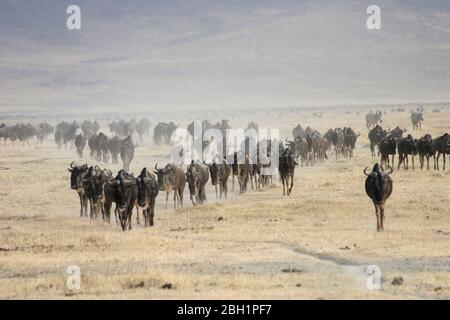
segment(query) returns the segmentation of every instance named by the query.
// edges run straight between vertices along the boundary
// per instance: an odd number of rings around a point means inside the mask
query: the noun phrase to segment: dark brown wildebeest
[[[75,144],[77,151],[79,157],[82,158],[83,156],[83,151],[86,144],[86,140],[85,136],[81,133],[77,135],[75,139]]]
[[[227,182],[231,173],[231,167],[229,163],[228,163],[226,159],[224,159],[222,163],[217,165],[217,184],[219,185],[220,193],[220,200],[222,197],[223,194],[226,200],[227,197]]]
[[[379,124],[377,123],[382,123],[382,112],[380,111],[376,111],[378,112],[374,113],[371,111],[365,116],[366,122],[366,126],[368,129],[372,127],[374,127]]]
[[[399,155],[398,171],[400,168],[401,163],[403,163],[403,169],[408,169],[409,165],[409,160],[408,155],[411,155],[412,161],[412,167],[414,171],[414,157],[417,153],[417,148],[416,143],[412,136],[408,133],[407,137],[400,139],[397,146]]]
[[[303,140],[306,136],[305,131],[299,123],[297,126],[293,128],[292,133],[292,134],[295,141],[297,138],[303,138]]]
[[[131,222],[132,215],[136,202],[138,194],[138,188],[136,178],[135,178],[124,170],[120,170],[115,179],[108,180],[105,185],[105,209],[106,217],[109,222],[110,212],[112,202],[116,202],[116,212],[119,217],[119,220],[121,225],[122,231],[130,230],[132,229]]]
[[[429,158],[434,155],[432,144],[433,140],[431,135],[426,133],[423,137],[417,140],[417,149],[419,156],[420,164],[420,168],[423,169],[424,165],[424,161],[426,157],[427,165],[427,170],[431,169],[430,168],[429,163]]]
[[[421,130],[421,123],[423,120],[423,110],[418,109],[411,114],[411,120],[413,128],[413,130]]]
[[[402,138],[403,134],[408,130],[397,127],[393,130],[389,131],[387,136],[382,139],[378,145],[379,150],[381,155],[381,164],[386,164],[394,169],[394,158],[396,153],[398,141]],[[392,155],[392,160],[391,162],[388,155]]]
[[[295,166],[298,165],[296,161],[297,156],[294,156],[289,148],[287,148],[280,152],[279,159],[279,171],[281,180],[283,187],[283,195],[290,195],[294,184],[294,178]]]
[[[217,177],[218,167],[215,160],[210,164],[208,164],[204,162],[204,164],[208,166],[211,179],[211,185],[214,186],[216,195],[216,200],[218,199],[219,195],[219,186]]]
[[[80,202],[80,217],[87,216],[88,198],[83,183],[83,177],[87,174],[88,168],[87,164],[79,166],[75,166],[73,161],[68,169],[71,174],[70,178],[71,184],[71,189],[76,191],[79,196]]]
[[[105,204],[104,193],[104,186],[107,181],[112,178],[112,172],[106,169],[102,170],[97,166],[91,166],[83,179],[83,185],[90,203],[91,212],[90,217],[94,219],[98,218],[101,212],[103,220],[106,220],[105,209],[104,202]]]
[[[445,170],[446,159],[446,155],[450,153],[450,136],[447,132],[445,134],[432,140],[432,144],[434,161],[434,168],[435,170],[439,170],[439,159],[440,155],[442,155],[443,161],[443,170]]]
[[[379,147],[378,146],[378,145],[383,138],[386,137],[387,133],[381,126],[377,125],[373,128],[373,129],[369,131],[368,137],[370,142],[370,148],[372,156],[372,157],[375,156],[375,146]],[[379,149],[378,152],[379,154]]]
[[[137,178],[138,189],[137,206],[142,209],[145,221],[145,227],[154,225],[154,211],[156,199],[159,191],[159,188],[156,176],[151,173],[145,167]]]
[[[207,199],[206,198],[206,192],[205,187],[208,180],[209,180],[208,167],[207,165],[192,162],[188,167],[186,173],[186,180],[187,180],[190,193],[190,198],[194,206],[201,204],[206,203]]]
[[[157,175],[159,188],[160,191],[166,191],[166,203],[165,207],[168,208],[168,198],[171,191],[173,190],[174,194],[173,198],[174,200],[174,208],[177,209],[177,202],[183,208],[183,195],[186,182],[186,176],[183,170],[179,167],[174,164],[168,164],[162,169],[158,169],[157,165],[156,163],[154,173]]]
[[[365,189],[367,194],[372,200],[375,207],[375,211],[377,220],[377,231],[384,231],[384,206],[386,201],[392,193],[393,189],[393,182],[389,175],[394,171],[390,167],[390,171],[385,171],[377,164],[375,164],[371,173],[367,173],[367,168],[365,168],[363,172],[367,177],[365,183]]]
[[[360,135],[359,133],[357,134],[349,127],[344,127],[343,132],[344,136],[343,147],[344,152],[344,156],[351,158],[353,157],[353,151],[355,148],[356,143],[357,139]]]

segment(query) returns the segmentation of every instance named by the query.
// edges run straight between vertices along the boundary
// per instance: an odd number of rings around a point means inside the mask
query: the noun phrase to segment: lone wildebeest
[[[204,165],[192,162],[187,169],[186,176],[186,180],[187,180],[190,193],[190,198],[194,206],[198,204],[202,204],[206,202],[206,192],[205,188],[206,184],[209,179],[208,169],[207,165]]]
[[[367,194],[372,200],[375,207],[375,211],[377,219],[377,231],[384,231],[384,206],[386,201],[392,193],[393,189],[393,182],[389,175],[394,171],[390,167],[390,171],[385,171],[377,164],[374,165],[372,172],[367,173],[367,166],[363,172],[367,177],[365,183],[365,189]]]
[[[141,172],[141,173],[137,178],[138,189],[137,206],[142,209],[145,221],[145,227],[149,226],[153,226],[154,222],[154,211],[156,198],[158,194],[159,190],[158,182],[156,177],[145,168]]]
[[[70,178],[71,182],[71,189],[76,191],[79,196],[80,202],[80,217],[87,216],[88,197],[83,184],[83,177],[87,174],[88,168],[87,164],[79,166],[75,166],[73,161],[68,169],[71,174]]]

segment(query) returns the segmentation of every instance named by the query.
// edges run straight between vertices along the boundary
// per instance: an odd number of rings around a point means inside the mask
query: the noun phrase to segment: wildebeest
[[[121,143],[121,139],[117,136],[115,136],[108,140],[108,143],[107,148],[111,156],[112,162],[113,164],[117,164],[118,162],[118,156],[120,153]]]
[[[37,129],[36,132],[36,137],[38,140],[38,142],[42,144],[44,139],[50,134],[53,133],[54,129],[52,126],[45,122],[43,122],[39,124]]]
[[[386,201],[392,193],[393,189],[393,182],[389,175],[393,172],[391,167],[389,171],[385,171],[377,164],[374,165],[372,172],[368,173],[366,167],[363,172],[367,177],[365,183],[365,189],[367,194],[372,200],[375,207],[375,211],[377,220],[377,231],[384,231],[384,206]]]
[[[91,138],[92,136],[97,134],[98,131],[100,126],[99,125],[97,122],[92,123],[92,122],[88,120],[84,120],[80,127],[83,134],[86,138],[87,139]]]
[[[3,124],[0,127],[0,139],[1,137],[4,141],[4,143],[5,145],[8,139],[12,142],[13,142],[18,139],[17,136],[12,128]]]
[[[376,145],[378,149],[378,145],[383,138],[386,137],[387,133],[381,126],[377,125],[372,129],[370,130],[368,136],[370,143],[370,148],[372,156],[375,156],[375,147]],[[379,154],[379,149],[378,152]]]
[[[307,137],[306,136],[305,132],[301,125],[299,123],[297,126],[293,128],[292,133],[294,140],[295,140],[300,137],[303,138]]]
[[[162,169],[158,168],[156,163],[154,173],[157,175],[159,188],[160,191],[166,191],[166,203],[165,207],[167,208],[168,204],[168,198],[171,191],[175,192],[173,198],[174,200],[174,208],[177,209],[177,202],[183,208],[183,195],[186,182],[186,176],[183,170],[174,164],[168,164]]]
[[[311,151],[308,145],[307,141],[300,136],[297,136],[294,141],[291,141],[286,139],[286,146],[290,148],[294,156],[300,156],[301,164],[302,167],[309,164],[312,159],[311,156],[312,148],[312,144],[311,147]]]
[[[418,109],[411,114],[411,120],[413,128],[413,130],[421,130],[421,123],[423,120],[423,109]]]
[[[217,183],[219,186],[220,196],[220,200],[222,197],[223,194],[226,200],[227,197],[227,185],[228,179],[231,173],[231,167],[229,163],[228,163],[226,159],[224,159],[222,163],[217,164]]]
[[[217,179],[218,166],[214,160],[212,163],[208,164],[204,164],[208,166],[211,179],[211,185],[214,186],[216,195],[216,199],[218,199],[219,191],[219,187]]]
[[[434,161],[434,168],[435,170],[439,170],[439,159],[442,154],[443,162],[443,170],[445,170],[446,159],[446,155],[450,153],[450,135],[447,133],[443,134],[443,135],[436,138],[432,140],[432,146],[434,154],[433,153]]]
[[[424,165],[424,161],[426,157],[427,164],[427,168],[428,170],[430,169],[429,164],[429,158],[434,155],[432,143],[433,141],[432,136],[429,134],[425,134],[424,136],[419,139],[417,139],[417,151],[419,155],[420,164],[420,168],[423,169]]]
[[[91,213],[91,218],[98,218],[101,212],[104,221],[107,217],[105,214],[105,210],[104,202],[105,204],[104,193],[104,186],[107,181],[112,178],[112,174],[109,170],[105,169],[103,171],[97,166],[91,166],[88,170],[87,174],[83,178],[83,182],[84,188],[90,203]]]
[[[157,145],[165,144],[169,144],[172,134],[177,128],[177,126],[171,121],[172,122],[168,123],[161,122],[156,125],[154,129],[153,142]]]
[[[283,187],[283,195],[290,195],[294,184],[294,177],[295,167],[297,164],[296,159],[289,148],[284,149],[284,151],[280,152],[279,159],[279,171],[281,180]]]
[[[390,131],[387,136],[382,139],[378,145],[379,150],[381,155],[381,163],[389,165],[394,169],[394,158],[396,153],[398,141],[402,138],[404,132],[408,130],[397,127],[395,129]],[[393,157],[391,162],[389,158],[390,154]]]
[[[138,195],[138,186],[135,178],[124,170],[120,170],[115,179],[108,180],[105,185],[105,209],[106,217],[109,222],[110,212],[112,202],[116,202],[116,211],[118,215],[122,230],[123,231],[130,230],[132,229],[131,222],[132,215]]]
[[[125,170],[129,170],[130,164],[134,157],[135,146],[134,144],[131,136],[128,136],[128,137],[121,141],[120,148],[120,153],[121,159],[123,163],[123,167]]]
[[[374,127],[380,123],[382,123],[382,112],[380,111],[378,111],[374,113],[371,111],[365,116],[366,122],[366,126],[368,129],[372,127]]]
[[[99,134],[91,136],[92,137],[88,140],[88,144],[90,148],[91,152],[91,157],[93,157],[98,161],[102,161],[106,163],[108,162],[109,158],[108,142],[109,138],[102,132],[99,133]]]
[[[110,132],[122,138],[133,135],[136,129],[137,125],[137,124],[134,120],[128,121],[121,120],[118,122],[114,121],[108,125]]]
[[[139,137],[141,143],[143,143],[143,136],[149,132],[151,125],[150,121],[147,119],[141,119],[136,126],[136,132],[138,133]]]
[[[416,143],[413,137],[409,134],[406,137],[399,140],[397,148],[398,148],[399,158],[398,169],[400,169],[400,166],[402,162],[404,170],[409,168],[409,157],[407,156],[411,155],[412,163],[412,167],[414,170],[414,157],[417,153],[417,148]]]
[[[75,139],[75,147],[76,145],[77,152],[80,158],[84,157],[83,156],[83,151],[86,144],[86,140],[85,136],[81,133],[77,135]]]
[[[67,170],[71,173],[70,177],[71,189],[76,191],[79,196],[80,202],[80,217],[87,216],[88,197],[83,184],[83,179],[87,173],[88,169],[87,164],[76,166],[73,164],[76,162],[72,162]]]
[[[343,131],[344,137],[343,145],[344,155],[348,156],[350,158],[354,157],[353,156],[353,151],[355,148],[356,143],[357,139],[360,135],[359,132],[357,135],[350,127],[348,128],[344,127]]]
[[[137,207],[142,209],[145,221],[145,227],[154,225],[154,213],[156,198],[158,194],[159,190],[158,182],[156,176],[149,172],[147,168],[143,168],[140,175],[137,178],[138,191],[137,202]]]
[[[75,121],[71,123],[63,133],[62,136],[63,142],[62,142],[67,148],[67,144],[71,142],[72,146],[76,136],[76,133],[79,127],[79,124]]]
[[[186,173],[186,180],[187,180],[190,193],[190,198],[194,206],[198,204],[202,204],[207,201],[206,196],[206,191],[205,187],[207,182],[209,179],[208,169],[207,165],[192,162],[188,167]]]
[[[240,188],[240,192],[241,194],[246,192],[247,191],[247,187],[248,181],[250,177],[250,172],[252,164],[250,158],[246,153],[243,160],[239,160],[237,166],[237,175],[238,181]]]

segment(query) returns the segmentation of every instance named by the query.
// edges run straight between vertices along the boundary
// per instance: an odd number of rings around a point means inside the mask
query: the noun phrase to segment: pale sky
[[[55,1],[35,0],[23,1],[1,0],[0,5],[0,109],[45,108],[58,111],[77,108],[121,110],[127,108],[147,111],[174,108],[229,108],[302,106],[359,103],[450,101],[450,1],[391,0],[373,1],[299,0],[295,1],[247,0],[208,1],[204,0],[139,0]],[[381,6],[382,30],[371,31],[366,28],[367,8],[371,3]],[[66,29],[66,7],[74,3],[81,7],[81,30]]]

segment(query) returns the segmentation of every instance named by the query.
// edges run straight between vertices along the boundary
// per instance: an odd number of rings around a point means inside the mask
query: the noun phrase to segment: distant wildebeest
[[[137,124],[134,120],[128,121],[121,120],[118,122],[114,121],[108,125],[110,132],[122,138],[133,135],[133,134],[136,130]]]
[[[71,189],[76,191],[79,196],[80,202],[80,217],[87,216],[88,198],[83,183],[83,179],[87,173],[88,169],[87,164],[82,165],[78,166],[74,166],[74,162],[72,162],[67,170],[71,173],[70,177]]]
[[[369,130],[372,127],[374,127],[380,123],[382,123],[382,112],[380,111],[376,111],[378,112],[374,113],[371,111],[365,116],[366,122],[366,126]]]
[[[398,168],[400,171],[400,164],[403,163],[403,169],[408,169],[409,167],[409,154],[411,157],[413,171],[414,169],[414,157],[417,153],[417,147],[416,142],[413,137],[409,134],[404,138],[400,139],[400,140],[397,145],[398,153]]]
[[[365,189],[367,194],[372,200],[375,207],[375,211],[377,220],[377,231],[384,231],[384,206],[386,201],[392,193],[393,189],[393,182],[389,175],[393,172],[391,167],[389,171],[385,171],[376,163],[373,168],[372,172],[368,173],[367,170],[369,168],[365,168],[363,172],[367,177],[365,183]]]
[[[114,136],[114,137],[108,140],[107,148],[111,156],[112,162],[113,164],[117,164],[118,162],[118,156],[120,153],[121,144],[121,140],[118,136]]]
[[[175,192],[173,198],[174,200],[174,208],[177,209],[177,202],[183,208],[183,195],[186,182],[186,176],[183,170],[174,164],[168,164],[162,169],[158,168],[156,163],[154,173],[157,175],[159,188],[160,191],[166,191],[166,203],[165,207],[167,208],[168,204],[168,198],[171,191]]]
[[[78,123],[74,121],[68,126],[66,131],[64,131],[62,137],[64,146],[67,147],[67,144],[70,143],[72,147],[76,136],[76,133],[79,127],[79,125]]]
[[[413,128],[413,130],[421,130],[421,124],[423,120],[423,109],[418,109],[411,114],[411,120]]]
[[[135,145],[133,141],[131,136],[128,136],[128,137],[121,141],[120,148],[120,153],[121,159],[123,163],[123,167],[127,172],[134,157]]]
[[[88,120],[84,120],[80,127],[83,134],[86,138],[87,139],[91,138],[92,136],[97,134],[97,130],[98,131],[100,126],[99,125],[97,122],[92,123],[92,122]]]
[[[450,153],[450,135],[447,133],[443,134],[443,135],[436,138],[432,140],[432,146],[434,154],[433,153],[434,161],[434,168],[435,170],[439,170],[439,159],[442,154],[443,162],[443,170],[445,170],[446,159],[446,155]]]
[[[130,230],[132,229],[131,220],[134,207],[135,207],[138,195],[138,186],[135,178],[124,170],[120,170],[115,179],[108,180],[105,185],[105,209],[106,217],[109,222],[110,212],[112,202],[116,202],[116,211],[118,215],[122,231]]]
[[[18,139],[18,138],[13,129],[9,126],[2,124],[2,126],[0,126],[0,139],[1,137],[4,141],[5,146],[6,144],[8,139],[12,142],[13,142]]]
[[[310,154],[311,150],[309,150],[307,141],[300,136],[297,136],[294,141],[291,141],[286,139],[286,146],[290,148],[294,156],[300,156],[301,164],[302,167],[309,164],[309,162],[311,159]]]
[[[153,141],[155,145],[169,144],[170,142],[171,137],[173,133],[177,128],[177,126],[172,122],[168,123],[160,122],[155,126],[154,130]]]
[[[156,176],[148,171],[145,167],[137,178],[138,191],[137,202],[137,207],[142,209],[145,221],[145,227],[154,225],[154,213],[156,198],[158,194],[159,190],[158,182]]]
[[[109,138],[102,132],[101,132],[96,135],[90,136],[92,137],[88,140],[88,144],[91,151],[91,157],[95,158],[98,162],[102,161],[106,163],[107,163],[109,159],[109,155],[108,144]]]
[[[145,134],[148,134],[150,129],[151,125],[150,121],[147,119],[141,119],[136,126],[136,132],[138,133],[141,144],[143,143],[143,138]]]
[[[431,169],[430,168],[429,163],[429,158],[434,155],[432,143],[433,141],[432,136],[429,134],[425,134],[424,136],[419,139],[417,139],[417,151],[419,155],[420,164],[420,168],[423,169],[424,165],[424,161],[426,157],[427,165],[427,170]]]
[[[294,184],[294,178],[295,166],[298,165],[295,159],[299,156],[294,157],[290,149],[286,148],[284,151],[280,152],[279,159],[279,171],[281,180],[283,187],[283,195],[290,195]]]
[[[209,179],[208,169],[207,165],[192,162],[188,167],[186,173],[186,180],[187,180],[190,193],[190,198],[194,206],[198,204],[206,203],[207,199],[206,198],[206,191],[205,187],[207,182]]]
[[[299,123],[297,126],[293,128],[292,133],[294,140],[295,140],[300,137],[301,138],[305,138],[306,136],[305,131]]]
[[[49,135],[53,133],[54,132],[54,128],[52,126],[45,122],[41,122],[43,123],[40,123],[36,131],[36,136],[38,140],[38,142],[42,144],[44,139]]]
[[[81,158],[83,157],[83,151],[86,144],[86,140],[85,136],[81,133],[77,135],[75,139],[75,144],[77,151],[78,156]]]
[[[372,156],[375,156],[375,147],[376,145],[378,149],[378,145],[383,138],[387,136],[387,131],[382,128],[381,126],[377,125],[372,129],[370,130],[368,136],[370,143],[370,148]],[[379,154],[379,149],[378,152]]]

